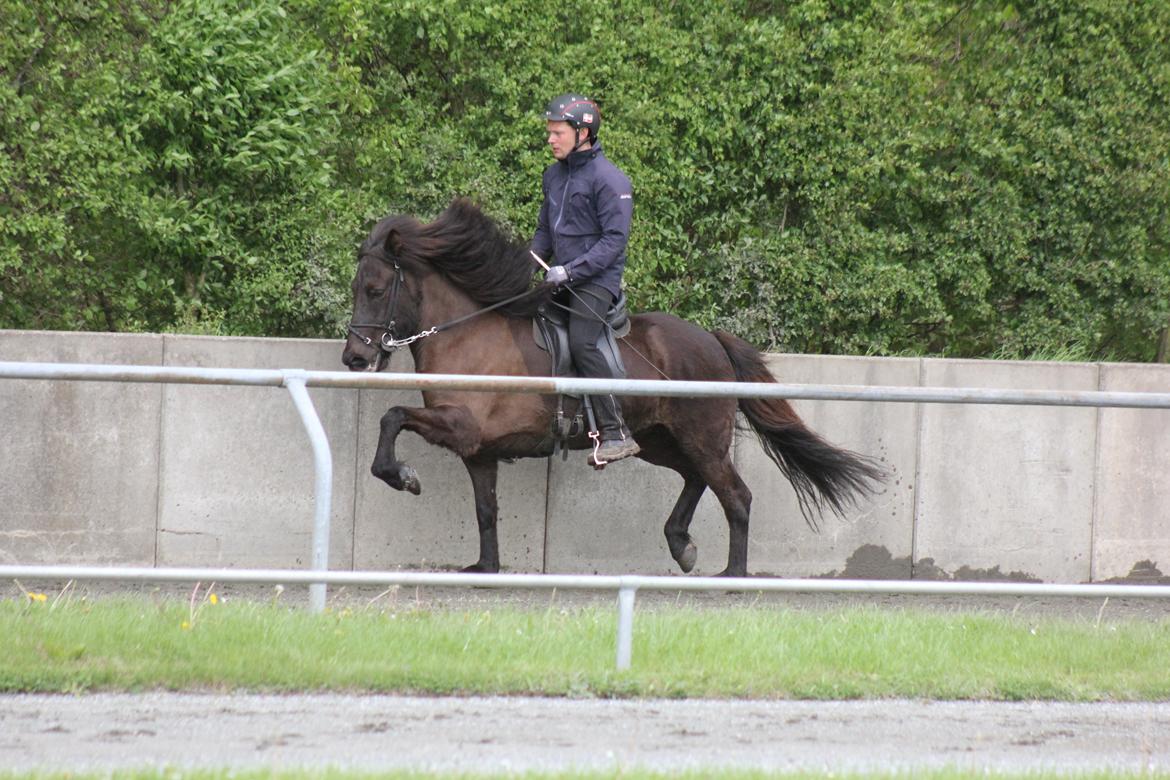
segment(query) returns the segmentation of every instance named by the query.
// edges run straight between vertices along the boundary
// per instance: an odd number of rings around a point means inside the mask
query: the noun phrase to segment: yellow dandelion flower
[[[190,630],[191,626],[190,622],[188,621],[183,621],[181,624],[181,629],[184,630]]]
[[[31,592],[26,594],[30,600],[36,602],[47,602],[47,595],[43,593],[37,593]]]
[[[209,594],[209,600],[210,604],[215,605],[219,604],[219,597],[214,593]]]

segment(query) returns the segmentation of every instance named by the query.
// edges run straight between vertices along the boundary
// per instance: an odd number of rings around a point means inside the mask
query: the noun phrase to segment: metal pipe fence
[[[341,371],[308,371],[296,369],[237,369],[19,362],[0,362],[0,378],[19,379],[266,386],[282,388],[289,373],[303,377],[306,386],[328,388],[422,390],[439,389],[540,394],[613,394],[631,396],[774,398],[797,400],[830,400],[911,403],[943,403],[1170,409],[1170,393],[1139,392],[885,386],[576,378],[394,373],[356,373]]]
[[[327,585],[412,585],[505,588],[564,588],[617,590],[619,594],[618,668],[629,668],[634,600],[637,589],[672,590],[724,590],[845,593],[1053,596],[1170,598],[1170,588],[1159,586],[1030,584],[959,582],[760,579],[745,578],[531,575],[492,575],[388,572],[336,572],[328,570],[332,469],[329,443],[306,387],[366,389],[424,390],[438,388],[488,392],[516,392],[540,394],[606,394],[638,396],[770,398],[915,403],[953,403],[1170,409],[1170,393],[835,385],[565,378],[311,371],[296,369],[238,369],[20,362],[0,362],[0,379],[129,382],[282,387],[288,390],[313,447],[315,474],[315,509],[311,570],[155,569],[52,566],[0,566],[0,578],[31,578],[169,582],[200,581],[308,584],[312,611],[324,610]]]

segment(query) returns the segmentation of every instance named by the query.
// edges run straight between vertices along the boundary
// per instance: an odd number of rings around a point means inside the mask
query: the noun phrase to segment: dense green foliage
[[[582,89],[602,103],[606,152],[631,176],[638,196],[627,280],[636,309],[666,309],[709,326],[723,326],[766,348],[817,352],[1024,356],[1038,353],[1151,360],[1170,318],[1170,6],[1157,0],[1040,0],[1036,3],[845,0],[634,2],[555,7],[532,0],[252,0],[244,10],[225,0],[0,0],[0,327],[171,330],[277,335],[334,335],[346,317],[354,248],[374,218],[393,211],[432,217],[455,195],[470,195],[522,239],[534,228],[541,169],[549,163],[539,111],[550,94]]]

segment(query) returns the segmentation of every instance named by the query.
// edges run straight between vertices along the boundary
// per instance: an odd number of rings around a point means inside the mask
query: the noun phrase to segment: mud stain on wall
[[[1015,582],[1042,582],[1036,575],[1021,571],[1003,572],[998,565],[991,568],[977,568],[964,565],[953,572],[948,572],[937,565],[933,558],[923,558],[915,563],[909,556],[894,558],[887,548],[877,545],[862,545],[847,559],[845,569],[841,571],[834,570],[819,577],[824,578],[863,579],[911,579],[945,581],[992,581]]]
[[[1128,574],[1123,577],[1117,577],[1101,580],[1105,583],[1149,585],[1170,585],[1170,576],[1164,575],[1152,560],[1143,560],[1135,563]]]

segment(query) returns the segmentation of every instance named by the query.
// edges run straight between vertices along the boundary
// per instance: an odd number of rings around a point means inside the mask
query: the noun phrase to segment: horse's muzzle
[[[357,372],[366,371],[379,371],[384,361],[385,354],[380,350],[376,351],[372,358],[361,356],[348,342],[342,354],[342,363],[351,371]]]

